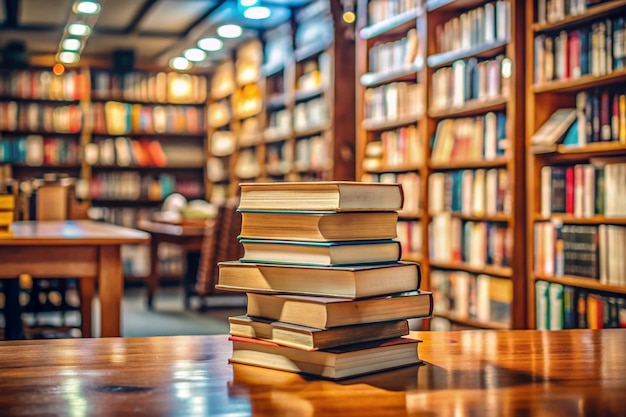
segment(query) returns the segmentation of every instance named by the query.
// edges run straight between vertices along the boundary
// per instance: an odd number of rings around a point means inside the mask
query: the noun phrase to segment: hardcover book
[[[355,299],[415,290],[419,288],[421,279],[419,264],[408,262],[400,262],[387,264],[361,265],[338,267],[305,266],[270,264],[248,263],[233,261],[219,262],[219,279],[216,289],[246,292],[277,293],[294,293]]]

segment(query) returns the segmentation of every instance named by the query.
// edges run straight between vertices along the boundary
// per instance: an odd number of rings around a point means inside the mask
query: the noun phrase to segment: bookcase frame
[[[416,125],[426,144],[425,163],[414,170],[420,174],[422,211],[417,218],[422,228],[422,253],[417,258],[409,259],[420,262],[424,278],[422,288],[431,289],[430,275],[433,269],[453,271],[463,271],[476,274],[482,273],[512,280],[513,294],[510,324],[483,322],[442,315],[456,325],[471,328],[523,328],[527,327],[526,274],[525,171],[525,122],[523,115],[525,104],[525,89],[524,66],[519,64],[525,60],[525,1],[511,0],[511,18],[510,39],[506,42],[496,42],[490,45],[459,51],[436,53],[435,27],[439,23],[461,12],[488,3],[483,0],[431,0],[424,2],[422,8],[415,11],[415,20],[407,14],[395,16],[385,22],[372,25],[380,28],[381,32],[416,22],[420,42],[426,41],[425,64],[409,77],[396,79],[410,79],[425,84],[426,114],[418,120],[408,122]],[[511,267],[502,268],[487,266],[479,268],[464,264],[434,262],[429,258],[430,248],[428,227],[432,217],[428,212],[428,177],[434,173],[460,169],[492,168],[505,168],[509,173],[512,204],[510,215],[482,216],[464,216],[457,212],[451,215],[467,220],[507,223],[512,233],[513,241]],[[501,52],[513,61],[509,96],[485,102],[466,103],[463,107],[447,110],[430,110],[431,92],[431,83],[435,69],[451,64],[456,59],[475,57],[493,56]],[[507,118],[507,135],[510,145],[509,158],[486,161],[460,161],[441,163],[431,161],[431,139],[435,134],[437,122],[445,118],[455,118],[485,114],[491,111],[505,111]],[[367,34],[376,32],[376,28],[368,27],[368,0],[359,0],[358,7],[356,51],[357,55],[357,145],[357,180],[365,173],[361,165],[365,155],[365,147],[369,140],[368,125],[364,121],[363,102],[366,85],[359,83],[359,77],[367,72],[368,64],[369,38],[365,39],[357,34],[365,29]],[[375,127],[382,129],[392,128],[397,125],[391,121]],[[380,83],[396,80],[391,78]]]
[[[562,145],[555,145],[552,150],[537,152],[531,148],[531,137],[552,114],[556,110],[563,107],[576,107],[576,93],[600,87],[622,84],[626,81],[626,69],[616,70],[604,75],[597,76],[590,74],[573,79],[552,81],[536,85],[534,81],[535,58],[534,51],[534,38],[537,34],[577,28],[582,24],[613,14],[626,11],[626,0],[611,0],[588,8],[583,14],[572,16],[553,22],[538,22],[536,6],[536,1],[528,2],[525,11],[529,28],[526,32],[526,94],[527,172],[527,239],[527,285],[528,301],[527,327],[536,328],[536,316],[535,283],[540,280],[588,290],[593,290],[621,295],[626,295],[626,286],[606,285],[595,279],[568,275],[561,277],[538,276],[535,272],[535,249],[534,245],[535,233],[534,224],[540,221],[555,220],[574,225],[626,225],[626,218],[608,218],[598,215],[588,218],[580,218],[564,214],[552,213],[549,218],[543,218],[540,211],[541,201],[541,170],[542,166],[569,165],[588,162],[591,157],[603,157],[626,156],[626,145],[618,142],[594,142],[582,147],[566,147]]]

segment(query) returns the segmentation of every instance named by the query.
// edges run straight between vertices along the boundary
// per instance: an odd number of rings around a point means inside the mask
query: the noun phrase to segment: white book
[[[485,207],[485,211],[488,216],[494,216],[497,212],[497,207],[498,185],[498,169],[495,168],[487,170],[485,183],[486,191],[485,193],[486,197]]]
[[[485,212],[485,169],[477,169],[474,174],[473,201],[473,214],[477,216],[482,216]]]
[[[585,146],[587,142],[587,116],[585,110],[588,97],[587,92],[579,92],[576,97],[576,116],[577,120],[578,140],[578,146]]]
[[[465,75],[465,67],[466,69],[465,61],[461,60],[458,60],[453,63],[453,88],[452,107],[460,107],[464,105],[465,99],[465,82],[466,84]]]
[[[559,330],[563,329],[563,284],[551,283],[549,287],[549,315],[550,319],[549,328],[551,330]]]
[[[480,274],[477,278],[477,320],[483,322],[489,322],[490,318],[489,286],[490,282],[490,277],[484,274]]]
[[[595,213],[595,197],[596,193],[595,186],[595,168],[592,164],[587,164],[583,166],[583,175],[584,179],[583,194],[583,217],[593,217]]]
[[[462,175],[461,186],[462,203],[461,204],[462,214],[468,216],[472,214],[473,208],[473,193],[474,171],[469,169],[463,171]]]
[[[542,166],[540,173],[540,193],[541,197],[540,206],[540,211],[541,217],[545,219],[550,217],[551,213],[552,199],[552,166]]]

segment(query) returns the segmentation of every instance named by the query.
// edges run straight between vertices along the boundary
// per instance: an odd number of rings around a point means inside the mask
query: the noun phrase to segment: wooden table
[[[0,342],[0,413],[4,416],[76,415],[87,416],[197,416],[220,415],[359,417],[386,416],[584,416],[626,416],[626,331],[618,330],[516,331],[421,332],[410,335],[423,340],[419,350],[426,364],[335,382],[327,381],[269,369],[228,363],[232,345],[225,336],[193,336]]]
[[[184,300],[185,307],[189,308],[189,287],[195,280],[205,228],[205,223],[197,223],[184,225],[174,224],[144,220],[138,222],[137,227],[142,230],[148,232],[151,236],[150,265],[150,273],[147,279],[147,307],[152,310],[154,306],[153,301],[159,285],[158,256],[158,248],[161,243],[168,243],[175,244],[181,247],[185,253],[186,263],[183,281],[185,295]]]
[[[65,277],[76,277],[80,279],[80,289],[82,294],[89,294],[93,297],[95,280],[97,280],[101,310],[101,336],[121,336],[120,316],[123,287],[123,275],[121,262],[120,245],[131,243],[148,243],[149,235],[141,231],[99,222],[83,220],[78,221],[19,221],[12,224],[13,237],[0,239],[0,278],[15,278],[21,274],[28,274],[40,278]],[[91,317],[91,303],[81,303],[81,312],[84,317]],[[83,326],[83,334],[91,335],[91,324],[86,320]],[[7,322],[7,335],[15,332]]]

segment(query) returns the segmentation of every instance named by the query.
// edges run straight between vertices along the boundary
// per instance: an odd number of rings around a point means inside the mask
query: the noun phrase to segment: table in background
[[[161,243],[166,243],[175,244],[181,247],[185,254],[185,268],[183,280],[184,292],[184,303],[186,308],[189,308],[190,288],[195,281],[206,224],[207,223],[196,223],[183,225],[160,222],[142,220],[138,222],[137,228],[147,232],[151,235],[150,264],[150,273],[147,278],[147,308],[153,309],[153,300],[159,285],[158,256],[158,248]]]
[[[335,382],[257,367],[227,363],[232,347],[226,335],[31,341],[0,342],[0,408],[3,416],[67,415],[166,416],[246,415],[269,416],[277,415],[362,417],[383,416],[506,416],[529,415],[556,416],[624,416],[626,412],[626,331],[615,330],[526,331],[413,332],[410,336],[423,340],[418,349],[425,364]]]
[[[17,278],[21,274],[28,274],[38,278],[73,277],[79,278],[81,293],[93,296],[94,290],[94,279],[97,280],[101,312],[101,336],[121,336],[121,302],[123,290],[123,275],[120,248],[122,244],[139,243],[148,243],[149,235],[141,231],[104,223],[86,220],[78,221],[22,221],[14,222],[11,227],[14,236],[0,239],[0,279]],[[81,303],[81,316],[91,318],[91,303]],[[15,323],[7,319],[5,335],[10,336],[16,334]],[[91,336],[91,321],[82,319],[83,335]]]

